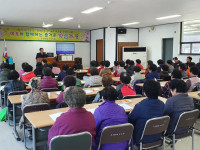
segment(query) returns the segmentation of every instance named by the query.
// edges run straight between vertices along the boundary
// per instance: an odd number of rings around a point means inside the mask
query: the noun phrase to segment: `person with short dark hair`
[[[190,68],[196,65],[194,64],[196,63],[192,62],[190,64],[189,62],[188,69],[185,71],[187,72],[187,76],[190,77]]]
[[[102,79],[102,85],[105,87],[112,86],[113,82],[112,78],[108,76],[104,76]],[[102,91],[99,91],[95,97],[93,101],[93,103],[96,103],[101,102],[102,98]]]
[[[63,64],[62,70],[63,71],[59,73],[58,77],[58,81],[62,81],[63,80],[66,75],[67,77],[68,69],[69,71],[69,67],[66,63],[64,66]]]
[[[42,65],[45,66],[43,65],[47,64],[47,60],[46,59],[42,59]]]
[[[34,70],[34,74],[37,76],[43,76],[42,69],[43,71],[43,66],[41,62],[38,62],[36,65],[36,69]]]
[[[141,69],[139,66],[135,66],[134,69],[134,73],[132,77],[131,78],[131,85],[134,85],[134,82],[141,79],[144,79],[144,76],[140,73]]]
[[[115,72],[119,67],[119,62],[118,61],[114,61],[114,67],[113,65],[112,71]]]
[[[94,116],[96,123],[96,135],[94,139],[93,146],[94,149],[96,150],[98,147],[100,140],[102,129],[108,126],[114,125],[118,125],[126,123],[128,123],[128,121],[127,116],[125,111],[122,107],[115,103],[115,101],[117,98],[117,93],[115,89],[113,87],[109,86],[107,88],[106,86],[102,92],[103,102],[99,107],[95,109]],[[122,150],[126,149],[128,142],[127,140],[126,142],[122,142],[113,144],[103,144],[101,147],[102,150]]]
[[[147,68],[145,72],[145,76],[149,73],[149,69],[152,64],[153,66],[153,61],[149,60],[147,62]]]
[[[158,99],[161,90],[160,83],[153,80],[146,80],[143,87],[143,90],[147,98],[136,104],[134,108],[130,114],[128,115],[128,119],[129,123],[133,124],[134,128],[133,136],[133,140],[135,144],[140,144],[140,140],[143,132],[144,127],[147,121],[148,120],[152,118],[159,117],[163,116],[164,110],[164,103]],[[161,135],[159,134],[154,135],[144,136],[143,141],[143,143],[149,143],[154,142],[160,139]]]
[[[126,67],[126,71],[131,77],[134,73],[134,61],[132,60],[130,60],[127,68]]]
[[[21,78],[21,76],[24,72],[24,67],[29,64],[27,62],[23,62],[22,65],[22,69],[18,72],[20,76]]]
[[[178,79],[175,79],[171,81],[169,85],[172,92],[172,97],[168,99],[165,105],[164,114],[165,115],[169,115],[170,117],[170,121],[167,132],[166,132],[169,136],[174,131],[175,127],[176,124],[181,113],[189,111],[194,109],[194,107],[193,98],[189,97],[187,93],[186,95],[187,89],[186,83],[182,80]],[[177,134],[181,134],[188,130],[187,129],[181,128],[175,133]]]
[[[119,77],[122,72],[126,72],[126,70],[124,68],[125,64],[124,61],[120,61],[119,63],[120,67],[114,72],[114,75],[117,77]]]
[[[162,96],[166,98],[172,97],[172,96],[169,85],[171,81],[169,81],[164,85],[166,86],[162,87]],[[181,79],[182,78],[182,74],[181,73],[178,69],[174,69],[174,70],[171,75],[171,80],[177,79]]]
[[[102,81],[102,77],[100,75],[99,77],[99,72],[97,68],[91,68],[90,72],[91,74],[92,75],[88,77],[85,81],[84,88],[95,86],[99,86],[97,85],[101,86],[102,84],[101,79]]]
[[[189,92],[193,91],[193,90],[198,82],[200,82],[200,79],[198,77],[199,71],[197,67],[196,66],[192,66],[190,69],[190,78],[186,81],[187,87],[187,91]]]
[[[43,70],[43,75],[44,75],[42,80],[41,78],[41,84],[40,89],[49,88],[57,88],[57,80],[52,78],[51,73],[52,75],[52,69],[48,67],[44,67]]]
[[[39,58],[45,58],[49,56],[45,53],[43,48],[40,48],[39,51],[41,52],[37,53],[36,58],[36,59]]]
[[[88,70],[87,74],[91,73],[90,72],[90,69],[98,67],[97,66],[97,62],[94,60],[93,59],[90,63],[90,68]]]
[[[58,75],[61,71],[59,67],[57,67],[57,63],[55,62],[53,62],[52,65],[53,69],[52,67],[52,73],[57,74]]]
[[[131,95],[136,95],[136,93],[133,87],[131,86],[133,85],[130,85],[131,78],[128,73],[124,72],[122,72],[120,76],[120,78],[121,84],[116,87],[116,90],[118,94],[118,99],[122,99],[124,96]]]
[[[164,60],[160,59],[157,61],[158,67],[157,68],[157,72],[160,73],[161,71],[162,65],[164,65]]]
[[[105,62],[103,61],[101,61],[100,64],[98,71],[100,72],[103,68],[104,69]]]
[[[8,81],[8,80],[7,76],[10,71],[10,65],[7,63],[2,63],[1,65],[1,69],[2,71],[0,73],[0,83],[3,81]]]
[[[138,66],[143,70],[144,69],[142,65],[141,64],[141,60],[140,59],[136,59],[136,66]]]
[[[174,69],[174,68],[172,60],[167,60],[167,64],[169,68],[168,73],[172,73]]]
[[[63,103],[64,101],[63,97],[64,93],[66,93],[67,90],[69,90],[69,88],[76,85],[76,78],[75,77],[71,75],[67,75],[64,79],[64,92],[60,92],[60,93],[56,99],[56,101],[59,105],[59,103]]]
[[[81,64],[80,60],[76,60],[75,63],[75,64],[72,68],[75,70],[82,70],[83,69],[83,65]]]
[[[21,79],[25,82],[29,82],[31,78],[36,77],[36,76],[33,71],[33,67],[30,65],[26,65],[24,68],[25,73],[22,74]]]
[[[16,91],[21,91],[26,90],[26,86],[24,82],[21,80],[19,80],[19,75],[17,71],[16,70],[12,70],[8,73],[7,78],[9,81],[5,86],[4,88],[4,92],[8,94],[11,92]]]
[[[174,65],[174,69],[179,69],[179,65],[183,63],[179,60],[177,59],[179,58],[175,57],[172,59],[174,60],[174,64],[172,65]]]
[[[92,141],[94,141],[94,137],[96,134],[96,125],[94,117],[92,113],[87,111],[85,108],[83,108],[86,102],[86,95],[84,91],[83,91],[81,87],[73,86],[75,87],[72,87],[64,94],[64,98],[65,104],[66,102],[70,109],[66,112],[62,114],[61,115],[61,116],[57,118],[53,126],[49,129],[48,142],[48,146],[49,146],[51,139],[56,136],[61,135],[69,135],[82,132],[89,132],[92,136]]]
[[[148,73],[145,77],[145,79],[160,79],[160,78],[157,72],[157,66],[154,64],[152,64],[149,69],[149,75]]]
[[[186,65],[182,63],[180,64],[179,65],[179,70],[180,70],[182,74],[182,78],[187,78],[188,77],[187,74],[186,69]]]
[[[189,65],[192,61],[192,57],[188,56],[186,60],[186,66],[188,70]]]
[[[73,68],[69,68],[68,73],[68,75],[74,76],[76,79],[76,84],[77,86],[81,86],[82,84],[80,79],[76,77],[75,73]]]
[[[162,80],[167,81],[171,80],[171,78],[169,74],[168,73],[169,68],[168,65],[162,65],[161,70],[160,74],[159,72],[160,79],[164,79]]]
[[[128,67],[128,66],[130,62],[130,59],[127,59],[125,62],[124,70],[125,69]]]
[[[101,76],[103,76],[108,75],[108,76],[112,75],[111,69],[109,68],[110,64],[110,61],[106,60],[105,62],[104,60],[104,68],[102,69],[101,70],[99,74]]]

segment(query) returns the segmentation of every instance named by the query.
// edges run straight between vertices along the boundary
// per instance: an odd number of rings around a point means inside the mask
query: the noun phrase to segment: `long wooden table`
[[[68,111],[70,109],[68,108],[61,108],[59,109],[55,109],[43,111],[28,113],[25,114],[25,116],[29,121],[32,125],[33,143],[33,150],[36,150],[37,148],[37,141],[36,136],[37,138],[38,129],[43,128],[50,127],[54,124],[54,120],[49,116],[56,113],[63,113]],[[117,100],[116,103],[119,104],[126,104],[131,107],[134,108],[135,105],[144,99],[146,98],[144,97],[140,97],[142,98],[137,98],[126,100]],[[84,108],[89,109],[95,109],[102,103],[95,103],[93,104],[88,104],[84,106]],[[159,97],[159,99],[165,103],[166,103],[166,99],[165,98]],[[128,112],[129,112],[133,109],[129,109],[125,111]],[[43,141],[44,144],[46,142],[48,137],[46,137],[46,141]],[[48,132],[47,133],[48,135]]]
[[[200,96],[197,94],[200,93],[200,91],[196,91],[194,92],[188,92],[188,95],[191,97],[196,99],[200,99]]]

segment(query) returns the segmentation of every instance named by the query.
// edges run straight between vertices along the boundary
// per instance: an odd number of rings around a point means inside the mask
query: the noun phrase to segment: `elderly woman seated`
[[[92,138],[93,140],[96,133],[96,126],[94,116],[84,108],[83,107],[86,102],[86,95],[84,91],[83,91],[81,87],[73,86],[75,87],[70,87],[64,95],[64,100],[68,105],[70,108],[68,111],[62,114],[61,115],[61,116],[56,119],[56,121],[52,127],[50,128],[48,138],[48,145],[49,145],[52,138],[59,135],[66,135],[78,133],[86,131],[90,132],[92,136]]]
[[[91,73],[91,77],[90,75],[86,80],[85,78],[85,85],[84,86],[85,88],[95,86],[101,86],[102,84],[101,79],[102,81],[102,77],[100,75],[99,77],[99,72],[97,68],[91,68],[90,73]]]

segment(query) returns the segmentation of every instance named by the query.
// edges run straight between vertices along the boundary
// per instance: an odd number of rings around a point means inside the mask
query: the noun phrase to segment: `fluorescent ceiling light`
[[[138,24],[141,22],[131,22],[133,23],[127,23],[121,25],[126,26]]]
[[[91,8],[90,8],[81,12],[82,13],[88,14],[93,12],[98,11],[104,9],[104,7],[93,7]]]
[[[52,24],[45,24],[47,25],[43,25],[43,27],[50,27],[54,25]]]
[[[172,16],[168,16],[156,18],[157,20],[161,20],[173,18],[180,17],[182,15],[170,15]]]
[[[67,18],[63,18],[57,21],[63,21],[61,22],[72,20],[74,18],[72,17],[65,17]]]

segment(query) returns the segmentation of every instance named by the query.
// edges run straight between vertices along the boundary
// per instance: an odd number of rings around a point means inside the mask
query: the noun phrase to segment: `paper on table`
[[[93,93],[93,91],[91,90],[83,90],[87,93],[85,94]]]
[[[99,88],[92,88],[96,91],[99,91],[101,89]]]
[[[23,101],[23,96],[25,95],[21,95],[21,101]]]
[[[61,112],[57,113],[48,115],[51,117],[53,121],[56,121],[57,118],[61,116],[60,115],[64,112]]]
[[[85,81],[83,80],[80,82],[83,84],[85,84]]]
[[[62,85],[63,85],[63,82],[60,82],[57,84]]]
[[[90,113],[94,114],[95,108],[93,109],[87,109],[87,111],[92,112]]]
[[[133,108],[126,104],[118,104],[126,110],[128,109],[132,109]]]
[[[58,95],[62,92],[59,91],[55,93],[57,94]]]

